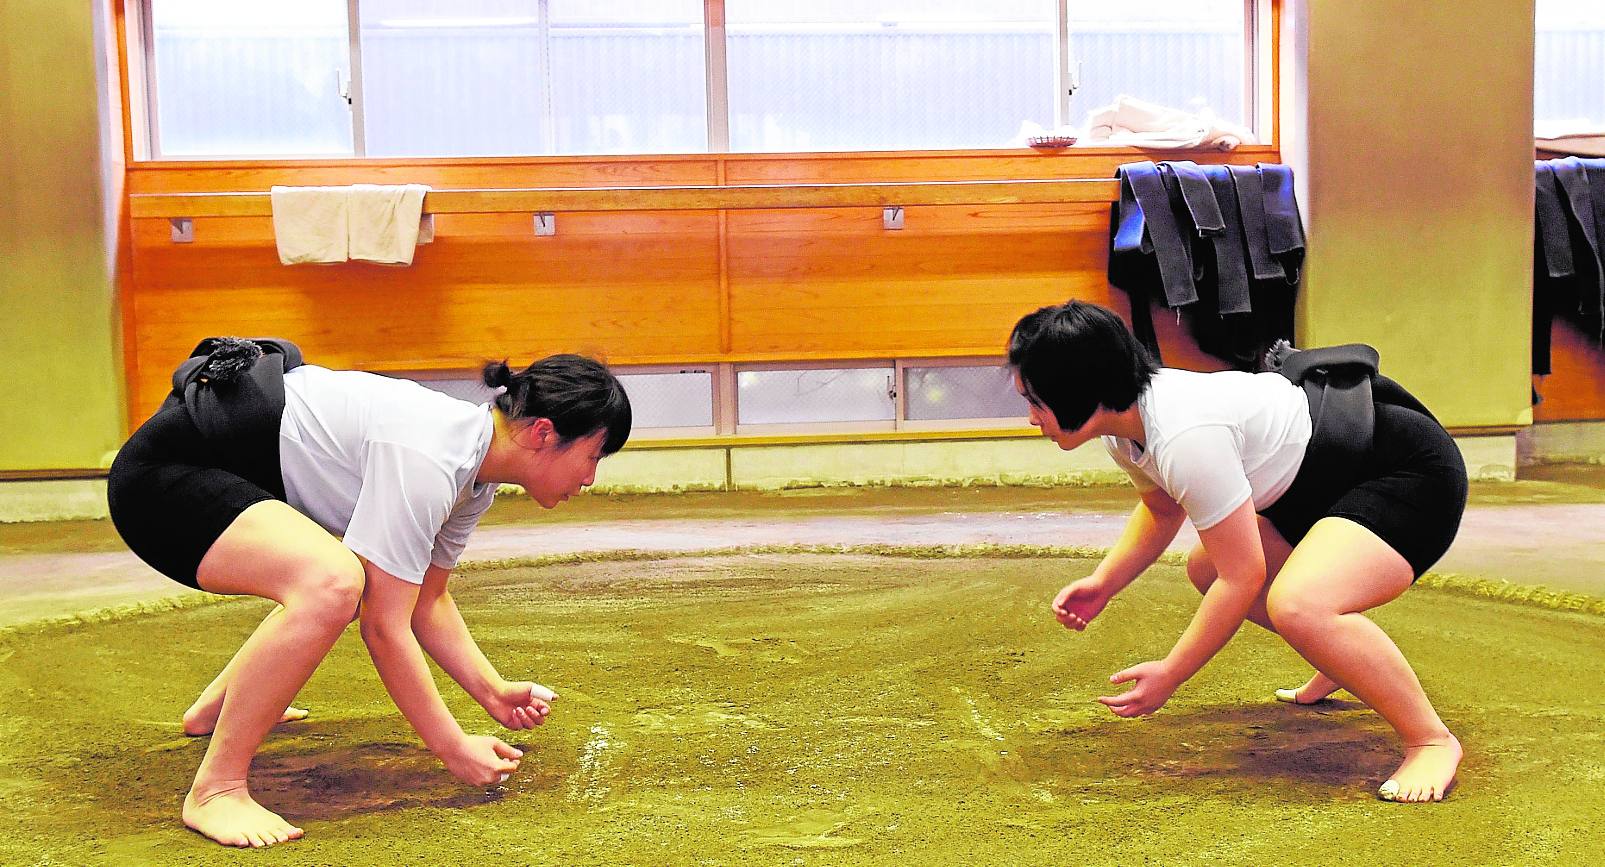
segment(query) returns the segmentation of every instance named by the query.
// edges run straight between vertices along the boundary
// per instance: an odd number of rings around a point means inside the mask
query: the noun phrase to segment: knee
[[[286,607],[299,609],[298,613],[342,628],[356,617],[364,585],[364,575],[360,563],[352,556],[349,561],[340,560],[324,563],[309,564],[296,582],[297,592]]]
[[[1314,602],[1305,594],[1285,592],[1277,592],[1275,584],[1266,599],[1266,613],[1278,632],[1285,637],[1296,637],[1310,632],[1331,616],[1331,612],[1324,607]]]
[[[1209,556],[1200,544],[1193,548],[1186,561],[1186,573],[1189,580],[1201,593],[1206,592],[1219,575]]]

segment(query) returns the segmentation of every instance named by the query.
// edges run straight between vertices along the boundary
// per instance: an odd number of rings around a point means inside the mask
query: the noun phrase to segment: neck
[[[512,427],[501,410],[492,407],[493,428],[492,441],[485,457],[480,466],[475,478],[476,483],[481,484],[511,482],[511,458],[515,455],[518,448],[512,437]]]
[[[1101,433],[1131,440],[1141,447],[1145,445],[1146,433],[1138,406],[1135,402],[1129,408],[1116,412],[1108,412],[1104,417]]]

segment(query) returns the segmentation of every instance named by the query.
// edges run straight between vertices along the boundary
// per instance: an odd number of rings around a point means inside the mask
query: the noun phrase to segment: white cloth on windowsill
[[[1121,95],[1111,104],[1090,112],[1085,123],[1085,131],[1075,146],[1128,146],[1161,149],[1212,148],[1229,151],[1241,144],[1257,144],[1252,131],[1242,126],[1222,121],[1206,110],[1192,113]]]

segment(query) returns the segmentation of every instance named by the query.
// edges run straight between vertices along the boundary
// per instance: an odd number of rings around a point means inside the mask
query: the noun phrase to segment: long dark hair
[[[491,388],[505,387],[505,391],[494,399],[496,406],[511,420],[549,419],[563,442],[584,437],[603,429],[607,432],[602,449],[603,455],[611,455],[623,447],[631,432],[632,414],[629,398],[618,378],[603,363],[580,355],[560,354],[540,359],[521,371],[514,373],[505,361],[485,363],[482,374],[483,382]]]
[[[1009,340],[1008,362],[1019,374],[1031,401],[1053,412],[1061,430],[1081,429],[1100,406],[1117,411],[1128,409],[1147,387],[1158,366],[1119,316],[1104,307],[1076,300],[1060,305],[1044,307],[1019,319]]]

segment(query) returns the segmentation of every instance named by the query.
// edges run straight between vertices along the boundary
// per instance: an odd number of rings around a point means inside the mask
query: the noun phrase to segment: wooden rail
[[[1114,179],[1046,179],[1032,180],[701,186],[585,188],[431,190],[424,199],[424,214],[438,214],[706,210],[1078,203],[1108,203],[1118,199],[1118,185]],[[130,213],[133,218],[248,217],[272,215],[268,192],[228,192],[220,193],[130,194]]]

